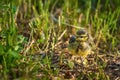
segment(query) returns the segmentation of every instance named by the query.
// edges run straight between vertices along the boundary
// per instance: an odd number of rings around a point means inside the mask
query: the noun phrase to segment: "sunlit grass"
[[[2,0],[0,4],[0,42],[0,78],[5,79],[41,79],[46,80],[53,79],[57,78],[59,80],[64,79],[66,75],[72,75],[69,71],[74,71],[75,64],[72,64],[68,63],[64,54],[66,54],[64,50],[60,46],[68,41],[69,38],[71,34],[75,34],[76,30],[78,30],[78,28],[83,28],[87,29],[91,36],[92,36],[94,45],[93,50],[94,51],[92,64],[96,68],[95,72],[94,70],[90,70],[91,66],[90,64],[88,68],[81,70],[83,71],[78,71],[78,74],[74,76],[74,74],[71,78],[82,80],[82,79],[97,80],[110,80],[110,76],[106,74],[107,73],[103,70],[106,68],[107,64],[106,58],[104,58],[106,55],[111,54],[118,53],[116,52],[117,48],[117,44],[120,44],[119,41],[119,36],[120,30],[118,22],[120,13],[120,9],[117,3],[112,0],[108,0],[103,4],[104,1],[100,0],[98,0],[98,2],[95,0],[90,1],[90,0],[85,1],[83,0],[75,0],[77,1],[71,0],[72,1],[66,0],[67,1],[61,0],[23,0],[25,1],[19,0],[17,2],[13,0],[9,1],[10,0]],[[55,53],[59,54],[59,58],[58,58],[54,60],[58,61],[56,60],[58,59],[59,63],[57,63],[53,64],[52,59],[55,58],[54,55]],[[115,4],[111,4],[112,1]],[[55,19],[54,18],[50,16],[53,15]],[[64,71],[68,71],[68,72],[64,72]],[[119,54],[114,54],[117,55]]]

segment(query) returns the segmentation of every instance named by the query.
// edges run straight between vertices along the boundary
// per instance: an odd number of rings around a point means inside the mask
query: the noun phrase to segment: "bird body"
[[[86,58],[89,53],[90,55],[91,49],[91,48],[88,43],[84,42],[85,43],[80,44],[77,42],[73,42],[75,43],[71,43],[68,48],[72,55],[76,56],[80,56],[84,58]]]
[[[91,53],[91,47],[90,47],[88,42],[87,41],[89,37],[87,32],[84,30],[79,30],[76,34],[76,35],[71,36],[69,41],[69,45],[68,48],[70,52],[73,56],[80,57],[81,57],[82,62],[84,63],[84,60],[86,65],[86,60],[85,59],[88,55],[89,54]]]

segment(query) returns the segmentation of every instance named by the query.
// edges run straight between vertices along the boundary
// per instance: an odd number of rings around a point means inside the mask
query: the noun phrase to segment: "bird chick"
[[[77,31],[76,35],[74,35],[70,37],[69,44],[68,48],[71,53],[73,56],[74,57],[80,57],[82,63],[84,64],[88,63],[87,62],[86,58],[89,53],[90,55],[91,50],[91,46],[90,48],[88,41],[87,43],[89,37],[87,31],[83,29],[81,29]]]

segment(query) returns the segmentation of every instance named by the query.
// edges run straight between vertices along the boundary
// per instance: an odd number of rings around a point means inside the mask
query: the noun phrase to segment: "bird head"
[[[85,29],[81,29],[77,31],[76,34],[76,41],[81,42],[86,42],[88,39],[89,38],[88,33]]]

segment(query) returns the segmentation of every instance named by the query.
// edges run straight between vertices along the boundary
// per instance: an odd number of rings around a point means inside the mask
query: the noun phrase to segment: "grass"
[[[90,80],[107,80],[120,79],[119,74],[114,75],[115,70],[109,66],[113,67],[120,64],[116,63],[119,58],[119,49],[120,41],[119,43],[120,37],[119,39],[120,30],[119,25],[120,27],[119,21],[120,13],[119,0],[114,1],[110,0],[102,1],[104,0],[86,0],[88,1],[80,0],[75,0],[77,1],[71,0],[72,1],[66,0],[67,1],[61,0],[23,0],[25,1],[19,0],[17,2],[14,0],[8,1],[10,0],[1,0],[0,5],[0,52],[1,50],[0,57],[0,78],[4,80],[13,79],[40,79],[44,80],[55,79],[59,80],[63,79],[67,79]],[[82,67],[70,62],[69,61],[69,52],[66,52],[66,48],[64,48],[71,34],[75,34],[76,30],[81,28],[85,28],[90,34],[94,44],[92,44],[94,54],[91,54],[88,58],[89,62],[88,67]],[[118,69],[120,67],[114,67]]]

